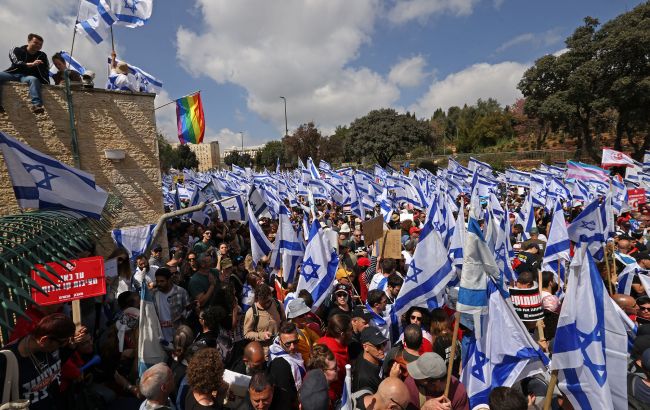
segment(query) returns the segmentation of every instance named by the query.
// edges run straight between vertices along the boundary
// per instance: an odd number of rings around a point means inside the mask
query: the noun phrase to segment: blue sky
[[[164,92],[155,99],[158,105],[198,89],[202,90],[209,140],[219,140],[222,149],[241,144],[239,131],[244,132],[246,146],[281,138],[284,133],[284,107],[280,95],[286,96],[290,131],[303,122],[314,121],[326,134],[375,108],[386,107],[414,111],[420,117],[429,117],[436,108],[475,102],[477,98],[495,97],[501,104],[511,104],[519,95],[515,87],[525,69],[544,54],[560,52],[564,47],[564,40],[588,15],[606,21],[641,2],[630,0],[517,1],[513,0],[330,0],[315,1],[293,0],[154,0],[153,14],[148,24],[136,29],[121,27],[114,29],[118,57],[147,71],[164,82]],[[45,35],[45,50],[49,56],[60,49],[69,49],[78,0],[5,0],[5,13],[0,13],[0,50],[24,44],[26,34],[31,31]],[[76,37],[75,57],[98,73],[98,83],[103,83],[106,75],[105,57],[110,51],[110,43],[92,45],[87,39]],[[175,139],[174,105],[157,112],[158,128],[171,140]]]

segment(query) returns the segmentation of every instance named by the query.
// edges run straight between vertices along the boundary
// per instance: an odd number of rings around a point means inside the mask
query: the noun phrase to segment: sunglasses
[[[638,309],[644,311],[650,311],[650,307],[639,306]]]
[[[395,399],[390,398],[390,401],[401,410],[405,410],[406,408],[394,400]]]
[[[293,339],[295,340],[291,340],[286,342],[281,342],[285,345],[288,346],[292,345],[296,345],[300,342],[299,341],[298,339]]]
[[[195,261],[197,259],[195,258],[188,258],[187,260],[191,262],[191,261]]]
[[[410,318],[412,320],[422,321],[422,316],[411,315]]]

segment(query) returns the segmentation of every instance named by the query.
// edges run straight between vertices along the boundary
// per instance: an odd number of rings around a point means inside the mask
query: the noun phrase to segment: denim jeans
[[[29,84],[29,92],[31,99],[33,105],[43,105],[41,94],[41,83],[36,77],[32,76],[25,76],[21,74],[16,74],[4,72],[0,72],[0,85],[8,81],[14,81]],[[2,104],[1,97],[1,92],[0,95],[0,105]]]

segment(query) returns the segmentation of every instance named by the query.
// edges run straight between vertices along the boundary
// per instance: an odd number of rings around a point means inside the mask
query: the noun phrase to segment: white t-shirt
[[[149,271],[145,273],[144,271],[139,268],[136,269],[133,279],[139,283],[143,283],[143,279],[147,285],[151,283],[155,283],[155,273],[159,267],[154,265],[150,265]]]
[[[165,340],[170,343],[173,343],[174,333],[173,323],[172,322],[170,306],[167,297],[175,291],[173,287],[168,293],[164,293],[160,291],[157,291],[155,296],[156,300],[156,304],[158,316],[162,332],[162,335]]]

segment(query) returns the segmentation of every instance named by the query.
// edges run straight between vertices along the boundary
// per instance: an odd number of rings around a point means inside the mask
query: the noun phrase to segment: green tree
[[[229,166],[233,164],[242,167],[250,167],[252,164],[252,159],[250,155],[246,153],[243,154],[238,151],[232,151],[224,157],[224,163]]]
[[[349,139],[349,129],[345,126],[337,126],[336,130],[331,136],[327,137],[321,145],[321,151],[322,159],[331,163],[337,163],[349,161],[346,155],[345,147],[348,143]]]
[[[198,168],[199,162],[197,158],[195,153],[191,151],[188,145],[184,144],[179,146],[174,150],[176,151],[175,156],[173,163],[173,167],[177,169],[183,169],[185,168],[190,169],[194,169]]]
[[[271,168],[274,170],[279,158],[280,164],[285,164],[285,152],[284,147],[281,141],[276,140],[267,142],[261,150],[257,154],[255,158],[255,162],[256,166],[260,167],[264,167]]]
[[[371,111],[366,115],[352,122],[348,130],[349,141],[346,147],[346,153],[355,160],[360,161],[366,156],[370,156],[383,167],[387,165],[395,155],[403,155],[415,146],[424,144],[428,146],[431,142],[431,129],[427,121],[417,120],[415,116],[408,113],[400,114],[393,109],[381,109]]]
[[[300,125],[292,134],[283,137],[282,141],[287,159],[293,163],[299,158],[304,162],[311,156],[317,165],[321,157],[322,144],[327,142],[327,140],[316,127],[312,121],[308,123]]]
[[[165,138],[162,134],[158,133],[157,137],[160,166],[161,172],[167,173],[173,165],[175,157],[175,151],[170,144]]]

